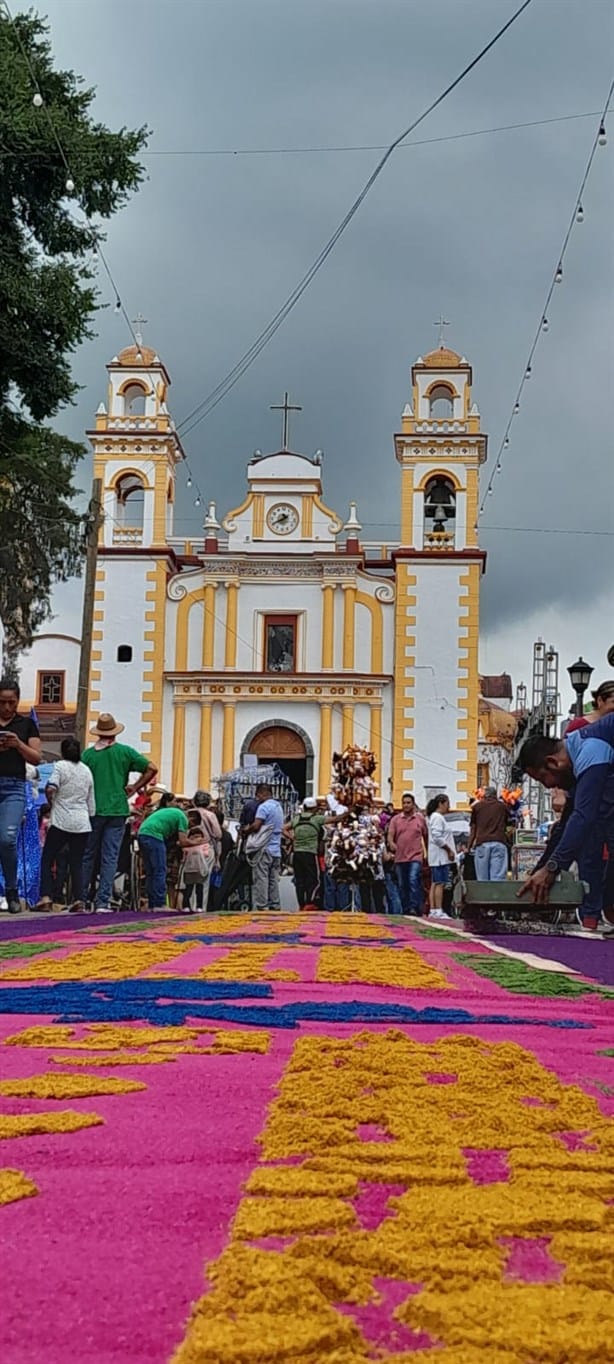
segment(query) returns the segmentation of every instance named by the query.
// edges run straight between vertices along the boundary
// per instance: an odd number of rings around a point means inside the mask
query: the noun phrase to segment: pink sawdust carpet
[[[0,943],[0,1358],[4,1364],[357,1364],[606,1364],[614,1359],[614,1308],[608,1280],[614,1227],[614,1006],[613,990],[553,959],[540,963],[419,921],[364,916],[271,913],[109,921]]]

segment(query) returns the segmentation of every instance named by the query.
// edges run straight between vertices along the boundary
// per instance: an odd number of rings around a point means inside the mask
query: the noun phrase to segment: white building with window
[[[202,536],[192,541],[174,535],[175,481],[183,453],[167,404],[170,377],[155,351],[144,346],[126,348],[110,362],[107,401],[99,406],[91,432],[95,474],[103,483],[104,522],[100,535],[89,702],[90,718],[109,710],[124,722],[128,739],[159,763],[162,779],[179,792],[207,787],[250,755],[279,762],[302,794],[328,791],[332,753],[353,741],[376,752],[381,798],[398,800],[404,789],[413,789],[421,803],[429,788],[446,789],[454,806],[465,805],[478,780],[478,622],[480,581],[486,560],[477,538],[478,470],[486,455],[486,439],[471,395],[472,369],[464,358],[443,346],[416,361],[394,448],[400,472],[401,538],[394,544],[364,543],[354,504],[345,518],[325,504],[320,462],[286,449],[249,460],[246,486],[237,505],[218,518],[214,502],[209,505]],[[44,712],[62,688],[62,706],[75,706],[78,648],[61,634],[36,642],[21,671],[25,690]]]

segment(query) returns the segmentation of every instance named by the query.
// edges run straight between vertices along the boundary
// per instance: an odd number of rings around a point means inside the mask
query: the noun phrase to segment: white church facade
[[[400,478],[400,540],[394,545],[364,544],[353,503],[345,520],[325,503],[320,460],[285,449],[249,460],[245,493],[220,519],[211,503],[200,539],[186,540],[174,534],[175,483],[183,454],[168,405],[169,376],[157,353],[142,345],[124,350],[109,363],[108,393],[90,432],[95,476],[102,480],[104,517],[99,543],[89,701],[90,722],[102,711],[112,711],[126,725],[126,738],[158,763],[161,778],[178,793],[211,787],[221,774],[242,765],[246,755],[280,763],[302,795],[327,793],[333,752],[352,742],[374,750],[381,799],[397,801],[410,788],[422,804],[432,790],[445,789],[454,808],[465,806],[478,781],[478,629],[480,582],[486,561],[477,536],[479,467],[486,457],[486,440],[472,396],[472,371],[468,361],[443,345],[413,364],[411,392],[393,442]],[[52,632],[40,636],[22,663],[22,692],[44,714],[60,697],[68,718],[73,707],[79,645],[55,619]]]

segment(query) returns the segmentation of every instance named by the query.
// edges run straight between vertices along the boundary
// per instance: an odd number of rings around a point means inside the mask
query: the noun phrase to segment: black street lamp
[[[590,680],[594,669],[580,656],[576,662],[568,667],[568,671],[572,687],[576,694],[576,701],[575,712],[577,717],[582,717],[584,713],[584,695],[590,683]]]

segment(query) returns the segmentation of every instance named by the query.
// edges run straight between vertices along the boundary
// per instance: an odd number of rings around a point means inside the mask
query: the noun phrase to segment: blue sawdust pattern
[[[479,1014],[464,1009],[428,1007],[419,1010],[408,1005],[362,1001],[339,1003],[300,1001],[282,1004],[232,1003],[241,1000],[272,1000],[271,985],[246,982],[215,982],[166,977],[163,982],[157,979],[82,982],[78,981],[0,990],[0,1011],[10,1015],[51,1015],[60,1023],[143,1021],[162,1026],[182,1025],[194,1018],[212,1019],[280,1029],[296,1029],[303,1022],[396,1024],[532,1026],[577,1029],[591,1028],[592,1024],[569,1019],[549,1019],[493,1013]]]

